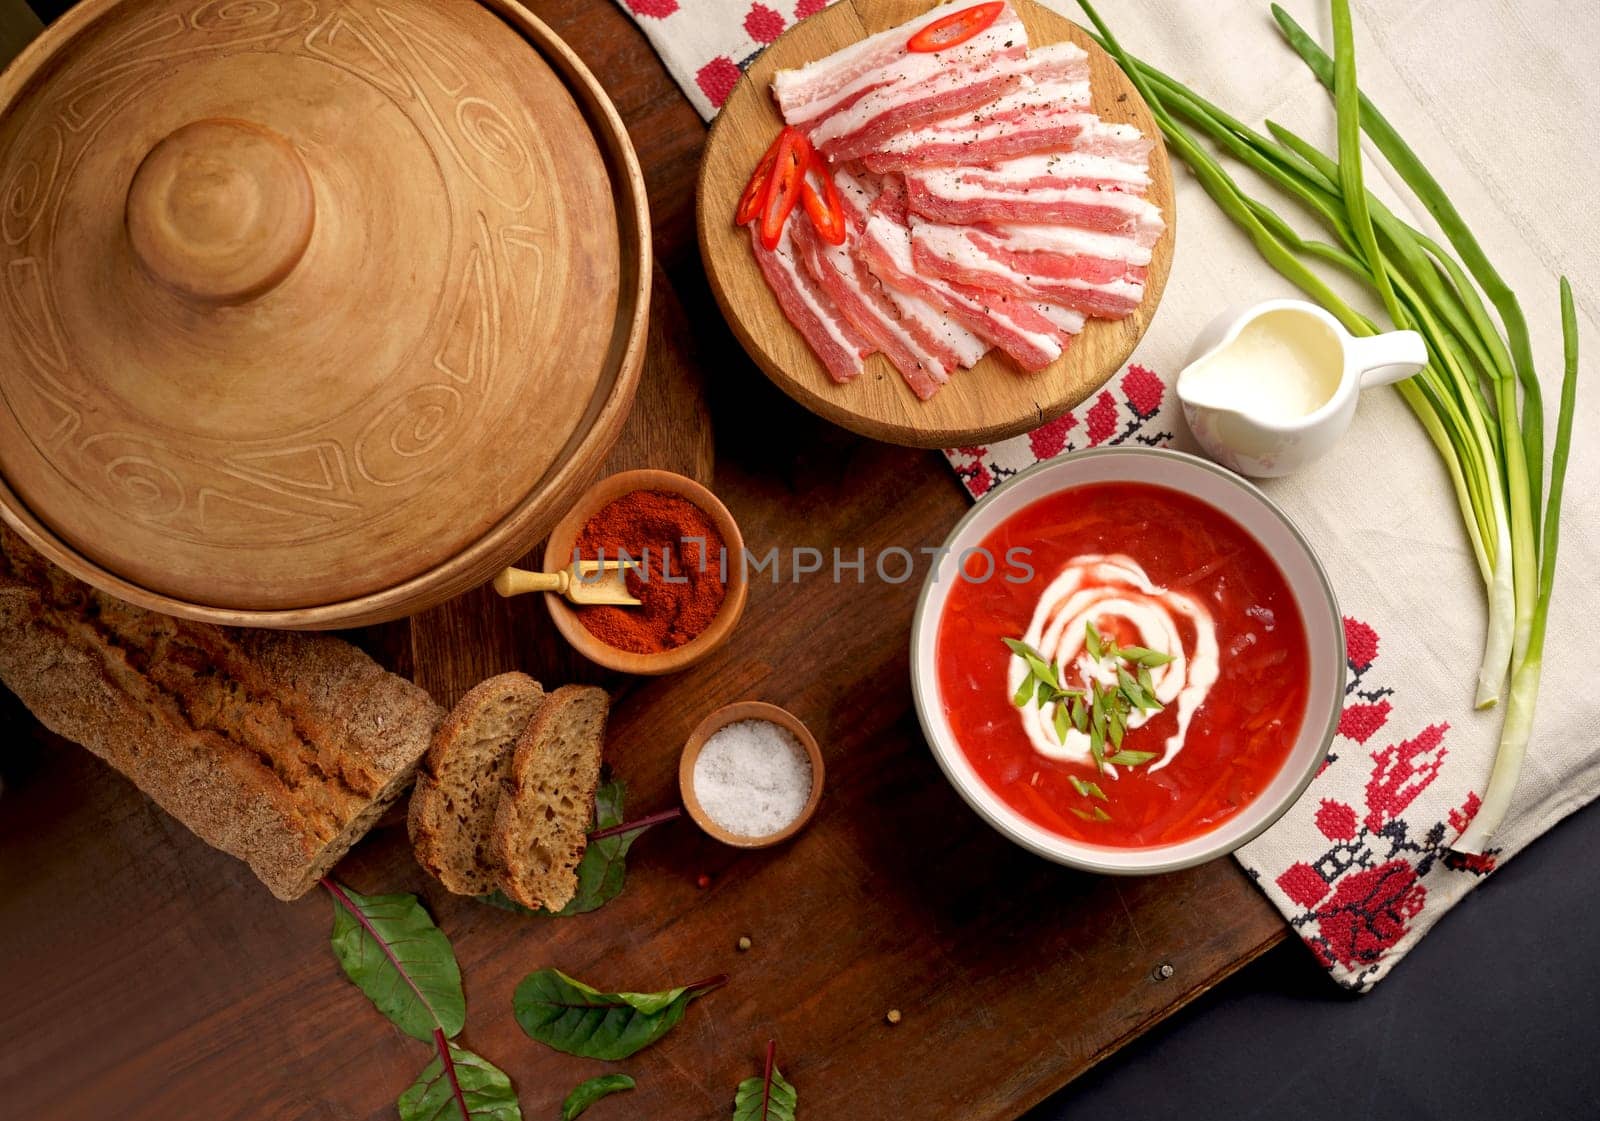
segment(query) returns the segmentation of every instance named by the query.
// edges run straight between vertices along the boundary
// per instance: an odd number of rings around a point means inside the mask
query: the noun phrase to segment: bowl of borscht
[[[1150,874],[1188,867],[1231,852],[1267,828],[1301,795],[1323,762],[1337,727],[1346,685],[1343,629],[1336,598],[1321,564],[1296,526],[1255,486],[1211,462],[1177,451],[1141,447],[1093,449],[1036,465],[985,496],[954,528],[927,576],[912,629],[911,667],[917,712],[936,759],[957,791],[992,826],[1029,851],[1063,864],[1101,873]]]

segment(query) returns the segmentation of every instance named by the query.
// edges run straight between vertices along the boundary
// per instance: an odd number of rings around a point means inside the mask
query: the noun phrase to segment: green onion
[[[1577,320],[1570,284],[1563,276],[1560,288],[1565,364],[1555,444],[1552,455],[1547,505],[1544,513],[1538,598],[1526,650],[1514,673],[1502,735],[1491,776],[1480,807],[1469,826],[1452,847],[1462,852],[1479,853],[1484,852],[1508,812],[1531,733],[1542,666],[1542,651],[1553,584],[1559,536],[1559,516],[1568,459],[1575,405],[1578,346]]]
[[[1524,389],[1523,442],[1534,507],[1538,506],[1543,464],[1542,395],[1533,361],[1530,338],[1524,315],[1514,293],[1499,275],[1443,189],[1383,115],[1364,97],[1359,98],[1362,127],[1442,228],[1472,274],[1501,315],[1515,360],[1515,369]],[[1325,86],[1332,86],[1334,64],[1308,34],[1280,7],[1273,3],[1271,11],[1290,44]]]
[[[1145,99],[1170,144],[1223,212],[1246,232],[1269,263],[1358,336],[1380,330],[1331,289],[1309,263],[1334,266],[1374,292],[1394,326],[1419,331],[1427,344],[1430,362],[1417,376],[1395,385],[1443,460],[1486,591],[1488,617],[1475,697],[1480,708],[1494,705],[1509,673],[1511,683],[1500,745],[1481,809],[1454,848],[1481,853],[1507,813],[1531,731],[1557,552],[1559,514],[1575,404],[1577,328],[1569,284],[1561,282],[1566,365],[1547,499],[1540,510],[1544,461],[1543,405],[1528,328],[1516,296],[1502,279],[1435,178],[1358,86],[1349,0],[1332,0],[1334,52],[1331,57],[1280,7],[1271,10],[1289,43],[1334,97],[1338,143],[1337,160],[1270,121],[1263,136],[1164,73],[1127,55],[1088,0],[1079,0],[1103,47],[1114,56]],[[1360,140],[1363,131],[1437,222],[1460,259],[1391,212],[1364,185]],[[1267,204],[1246,194],[1195,135],[1197,131],[1297,203],[1333,236],[1333,243],[1306,238]],[[1485,295],[1505,326],[1503,336],[1484,303]]]

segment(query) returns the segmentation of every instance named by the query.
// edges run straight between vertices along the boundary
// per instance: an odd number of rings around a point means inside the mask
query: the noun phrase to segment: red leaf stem
[[[723,973],[684,986],[685,992],[699,992],[703,995],[727,983],[730,975]]]
[[[433,1017],[437,1025],[440,1019],[426,996],[412,979],[408,972],[364,914],[349,898],[341,886],[329,878],[325,877],[319,881],[356,920],[379,947],[417,998]]]
[[[434,1042],[440,1058],[443,1071],[448,1078],[453,1096],[458,1106],[463,1121],[471,1121],[471,1114],[458,1078],[456,1066],[449,1050],[449,1044],[441,1029],[435,1028],[433,1034]]]
[[[629,822],[594,831],[588,834],[588,840],[592,842],[644,829],[682,817],[683,810],[680,806]]]
[[[763,1080],[763,1092],[761,1118],[765,1121],[770,1115],[770,1105],[775,1065],[775,1055],[776,1043],[775,1039],[769,1039],[766,1050]]]

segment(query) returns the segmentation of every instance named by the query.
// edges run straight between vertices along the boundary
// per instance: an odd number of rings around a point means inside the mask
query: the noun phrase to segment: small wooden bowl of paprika
[[[581,655],[604,667],[634,675],[659,675],[681,671],[710,654],[728,639],[742,614],[747,594],[742,536],[730,512],[705,486],[674,472],[649,469],[623,472],[602,479],[583,494],[550,534],[543,559],[546,572],[572,567],[574,560],[623,559],[621,553],[641,564],[626,577],[630,591],[643,602],[635,607],[573,606],[557,595],[544,596],[556,628]]]

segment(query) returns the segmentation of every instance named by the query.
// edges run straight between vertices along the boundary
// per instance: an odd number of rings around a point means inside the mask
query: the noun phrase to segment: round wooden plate
[[[1030,0],[1012,0],[1034,46],[1070,40],[1089,52],[1093,111],[1107,121],[1131,123],[1152,139],[1149,198],[1161,208],[1168,227],[1153,250],[1142,305],[1121,321],[1092,320],[1058,361],[1035,375],[1024,374],[996,351],[968,370],[959,371],[931,401],[919,402],[884,356],[871,357],[862,376],[848,385],[834,384],[797,331],[787,322],[753,259],[747,233],[731,223],[737,200],[755,164],[783,122],[768,90],[776,70],[802,66],[871,34],[893,27],[929,9],[928,0],[841,0],[783,33],[742,76],[712,127],[702,162],[697,194],[699,237],[705,267],[722,311],[749,354],[775,383],[810,410],[848,429],[881,441],[920,447],[953,447],[988,442],[1031,430],[1086,399],[1123,365],[1152,319],[1170,269],[1175,223],[1171,170],[1160,132],[1146,104],[1114,61],[1074,23]]]

